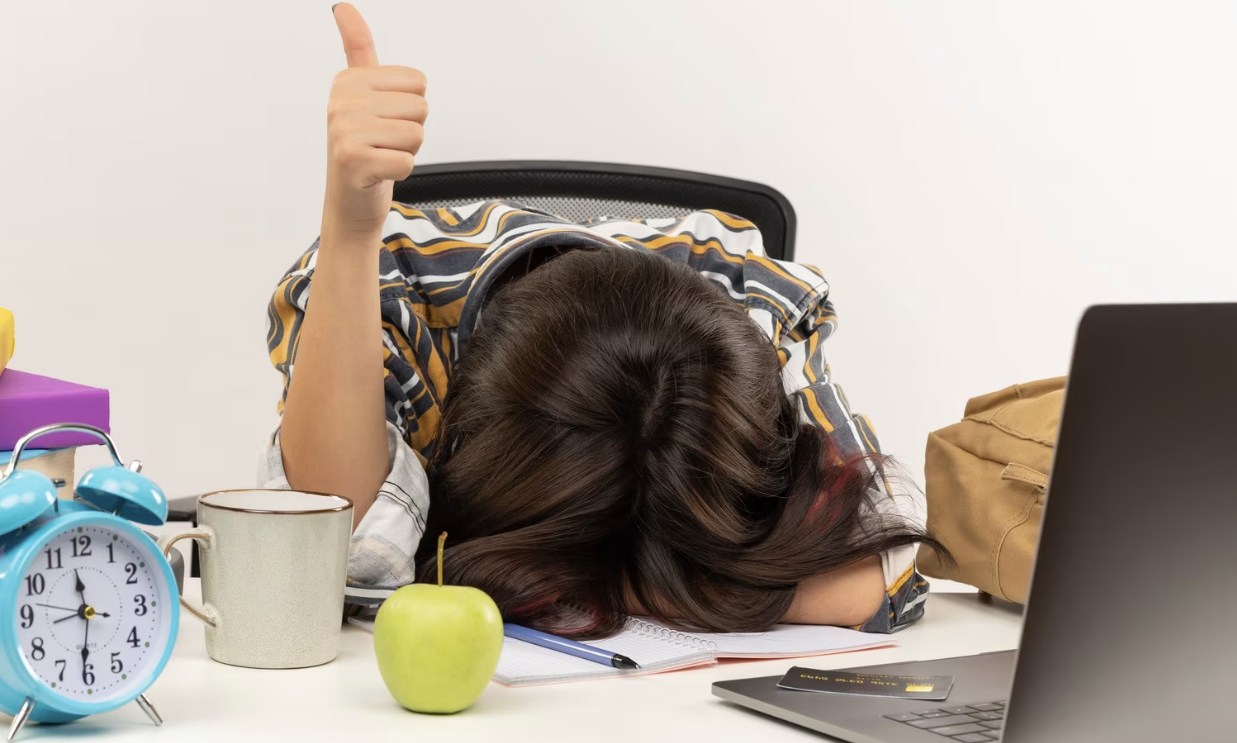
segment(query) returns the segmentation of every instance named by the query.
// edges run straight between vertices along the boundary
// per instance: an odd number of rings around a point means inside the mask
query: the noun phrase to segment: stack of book
[[[13,449],[20,438],[36,428],[55,423],[85,423],[109,432],[110,410],[108,391],[5,367],[14,355],[14,323],[12,314],[0,308],[0,471],[9,464]],[[77,447],[101,444],[96,438],[88,434],[73,432],[58,432],[38,439],[33,444],[37,449],[24,449],[18,468],[38,471],[56,480],[63,480],[67,486],[60,490],[62,498],[71,498],[74,482],[75,455]]]

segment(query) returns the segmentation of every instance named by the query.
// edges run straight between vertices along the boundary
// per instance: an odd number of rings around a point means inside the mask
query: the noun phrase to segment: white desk
[[[349,625],[344,630],[339,657],[330,664],[312,669],[270,671],[230,667],[213,662],[206,656],[202,625],[184,611],[174,657],[147,694],[165,719],[163,728],[155,728],[135,705],[63,726],[27,725],[18,741],[68,737],[122,743],[132,741],[238,743],[245,741],[391,741],[395,743],[464,743],[470,741],[613,741],[620,743],[717,741],[824,740],[821,736],[723,702],[711,695],[710,684],[723,679],[779,674],[801,660],[727,662],[714,667],[651,676],[514,689],[491,684],[475,706],[455,716],[425,716],[404,711],[389,695],[378,673],[370,634]],[[1012,649],[1018,642],[1021,618],[1009,609],[982,603],[976,594],[934,594],[929,597],[925,619],[895,636],[899,647],[812,658],[807,663],[820,668],[839,668]],[[198,597],[198,579],[187,580],[186,595]]]

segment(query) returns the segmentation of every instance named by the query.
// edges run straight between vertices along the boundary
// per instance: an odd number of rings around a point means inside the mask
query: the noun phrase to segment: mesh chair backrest
[[[762,184],[685,171],[601,163],[504,161],[500,162],[456,163],[418,166],[411,177],[395,184],[394,200],[420,208],[455,206],[487,199],[507,199],[574,221],[603,217],[634,219],[680,217],[699,209],[715,209],[749,219],[760,229],[768,256],[790,261],[794,254],[795,216],[792,206],[778,191]]]
[[[522,195],[508,193],[488,196],[482,199],[466,198],[420,201],[415,206],[422,208],[455,207],[485,199],[508,199],[529,207],[575,222],[580,222],[601,217],[628,219],[677,218],[689,214],[692,209],[670,205],[618,200],[563,196]]]

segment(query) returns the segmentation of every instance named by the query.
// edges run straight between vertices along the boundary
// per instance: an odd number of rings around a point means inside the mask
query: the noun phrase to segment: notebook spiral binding
[[[638,618],[629,618],[627,625],[627,630],[637,634],[695,650],[706,650],[710,652],[716,652],[716,643],[683,632],[660,626]]]

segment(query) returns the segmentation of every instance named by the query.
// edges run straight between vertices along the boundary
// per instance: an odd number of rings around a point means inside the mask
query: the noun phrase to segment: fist
[[[423,127],[428,111],[425,98],[426,80],[422,73],[409,67],[379,65],[371,34],[359,12],[350,4],[340,3],[333,11],[346,54],[348,67],[336,76],[332,85],[328,107],[328,157],[327,188],[323,232],[378,237],[390,207],[393,183],[410,175],[423,138]]]

